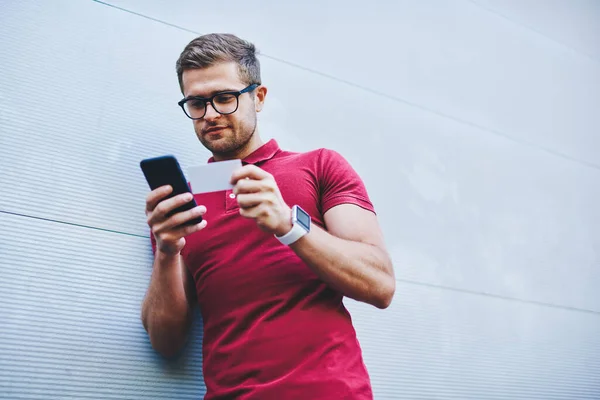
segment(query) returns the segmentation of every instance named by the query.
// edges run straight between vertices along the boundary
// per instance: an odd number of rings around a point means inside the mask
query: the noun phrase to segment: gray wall
[[[85,0],[41,1],[28,0],[0,2],[0,398],[200,398],[204,391],[201,375],[201,320],[195,324],[195,337],[183,356],[169,363],[153,353],[139,320],[139,306],[148,283],[152,259],[143,208],[147,187],[137,163],[144,157],[174,152],[184,166],[206,161],[208,154],[195,138],[190,122],[181,114],[174,63],[183,46],[199,33],[229,31],[255,41],[262,52],[263,80],[269,88],[266,109],[260,117],[263,137],[277,139],[283,148],[301,151],[327,146],[344,154],[362,175],[379,214],[397,271],[397,294],[391,307],[384,311],[352,301],[346,302],[353,316],[378,399],[600,399],[600,65],[600,3],[593,0],[375,1],[282,2],[112,1],[110,5]]]

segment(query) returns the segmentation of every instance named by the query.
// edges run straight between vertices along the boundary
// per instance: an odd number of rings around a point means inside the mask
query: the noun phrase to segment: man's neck
[[[249,142],[244,146],[234,153],[222,154],[217,154],[213,153],[213,157],[215,161],[222,161],[236,159],[243,159],[261,147],[264,143],[257,132],[255,132]]]

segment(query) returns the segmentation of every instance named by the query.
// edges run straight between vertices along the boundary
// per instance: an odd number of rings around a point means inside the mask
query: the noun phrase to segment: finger
[[[241,207],[239,211],[241,216],[248,218],[256,219],[258,217],[260,210],[260,205],[255,205],[257,206],[245,208]]]
[[[245,208],[240,208],[240,215],[247,218],[251,218],[256,220],[265,222],[271,220],[272,208],[265,205],[261,203],[253,207]]]
[[[184,193],[162,201],[153,209],[149,218],[149,223],[152,221],[159,221],[164,220],[169,213],[176,208],[186,204],[186,203],[190,202],[193,198],[192,194],[188,192],[189,193]]]
[[[189,210],[176,213],[171,216],[163,221],[157,221],[155,229],[159,231],[163,231],[172,230],[180,226],[188,223],[192,220],[203,216],[206,212],[206,206],[200,205]]]
[[[239,206],[246,209],[265,203],[273,203],[269,199],[268,195],[263,192],[259,192],[255,193],[241,194],[236,197]]]
[[[208,221],[204,220],[198,224],[188,225],[181,226],[181,227],[174,231],[174,234],[178,236],[179,237],[184,237],[193,233],[199,231],[203,229],[207,226],[207,222]]]
[[[237,182],[233,189],[233,193],[237,195],[244,193],[253,193],[257,192],[266,191],[270,189],[268,182],[268,180],[260,180],[246,179],[242,179]]]
[[[173,189],[170,185],[166,185],[157,188],[153,190],[147,195],[146,202],[146,212],[152,212],[159,202],[171,193]]]
[[[186,225],[181,226],[176,229],[170,231],[161,235],[161,239],[166,241],[175,242],[181,238],[203,229],[207,226],[207,222],[208,221],[204,220],[198,224]]]
[[[272,177],[269,173],[254,165],[248,164],[234,171],[231,177],[231,184],[235,185],[240,179],[248,178],[258,180],[264,179]]]
[[[200,217],[203,217],[206,212],[206,206],[201,205],[189,210],[185,211],[176,213],[170,217],[165,221],[165,225],[170,228],[175,228],[182,225],[189,225],[191,221]]]

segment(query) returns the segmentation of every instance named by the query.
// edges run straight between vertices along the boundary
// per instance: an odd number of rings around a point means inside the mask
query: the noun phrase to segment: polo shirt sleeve
[[[341,204],[353,204],[375,213],[374,207],[369,197],[363,181],[355,170],[343,156],[335,151],[327,149],[321,149],[319,157],[319,179],[320,197],[322,212],[324,214],[331,208]]]

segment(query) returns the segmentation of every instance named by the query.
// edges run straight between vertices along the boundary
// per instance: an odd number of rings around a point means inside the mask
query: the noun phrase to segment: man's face
[[[233,155],[247,144],[253,136],[257,122],[257,112],[261,110],[266,92],[266,88],[260,87],[249,93],[243,93],[238,98],[238,108],[233,114],[224,115],[217,113],[211,104],[207,104],[206,113],[203,118],[194,121],[194,128],[198,138],[204,146],[214,154],[225,156]],[[208,98],[220,92],[239,91],[249,86],[240,80],[238,72],[238,66],[235,62],[217,64],[206,68],[189,70],[184,71],[182,77],[184,97],[197,96]]]

